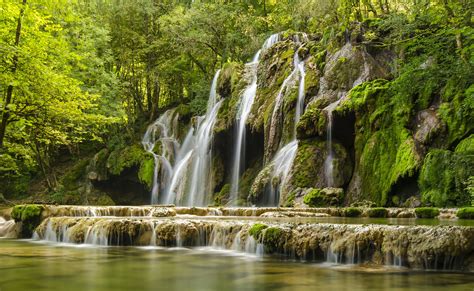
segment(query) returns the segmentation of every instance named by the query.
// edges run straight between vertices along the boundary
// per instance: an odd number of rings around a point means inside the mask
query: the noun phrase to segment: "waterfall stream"
[[[294,69],[283,82],[280,88],[272,115],[270,131],[270,138],[275,139],[285,94],[292,88],[297,79],[299,80],[298,87],[298,95],[295,110],[294,122],[292,134],[292,140],[279,149],[270,163],[274,167],[271,175],[269,188],[267,196],[264,200],[267,205],[278,205],[281,193],[289,178],[289,173],[298,149],[298,141],[296,138],[296,127],[304,110],[304,102],[305,92],[304,88],[305,84],[305,73],[304,60],[300,60],[297,49],[295,52],[293,62]],[[273,182],[277,179],[277,183]]]
[[[211,145],[213,138],[213,129],[221,103],[218,99],[217,92],[217,83],[220,71],[219,69],[214,76],[211,86],[206,114],[198,117],[195,127],[191,126],[181,146],[177,141],[175,130],[168,132],[168,128],[173,128],[172,121],[176,123],[178,117],[173,110],[168,110],[154,123],[148,128],[142,141],[144,148],[154,156],[155,166],[152,193],[152,204],[161,203],[170,204],[204,206],[210,202],[210,194],[212,194],[211,171],[212,154]],[[161,153],[155,153],[155,144],[160,141],[162,145]],[[174,119],[170,117],[175,115]]]
[[[254,101],[257,89],[258,74],[258,67],[261,53],[268,49],[279,41],[279,34],[273,34],[265,41],[262,47],[255,55],[252,62],[246,64],[246,70],[250,77],[250,82],[243,92],[240,102],[236,118],[237,129],[235,139],[233,163],[232,170],[230,199],[232,204],[236,206],[236,201],[238,197],[239,187],[239,180],[245,161],[245,155],[246,151],[245,144],[246,123]]]

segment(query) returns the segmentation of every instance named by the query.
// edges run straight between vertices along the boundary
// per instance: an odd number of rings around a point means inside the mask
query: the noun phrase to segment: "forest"
[[[342,162],[340,167],[353,167],[346,171],[337,186],[355,197],[343,203],[368,200],[382,206],[401,203],[409,197],[397,194],[405,184],[415,184],[416,192],[424,204],[440,206],[464,206],[474,203],[474,136],[474,74],[472,4],[470,0],[273,0],[228,1],[114,0],[21,0],[2,0],[0,11],[0,117],[0,198],[6,203],[17,201],[77,204],[101,204],[148,203],[153,179],[152,157],[142,150],[140,143],[147,126],[169,109],[177,108],[182,124],[206,112],[210,85],[216,70],[222,69],[221,78],[229,78],[219,83],[219,94],[240,95],[243,85],[238,84],[243,65],[249,62],[267,37],[278,32],[285,38],[302,32],[307,36],[306,54],[310,56],[315,73],[306,72],[306,110],[297,126],[297,139],[326,137],[326,122],[318,103],[309,100],[321,87],[310,82],[328,69],[329,57],[348,41],[370,53],[384,52],[388,59],[385,71],[352,88],[347,87],[352,102],[342,102],[333,114],[340,114],[342,126],[356,128],[351,137],[335,135],[342,143],[350,162]],[[276,149],[267,153],[268,137],[258,133],[269,123],[264,111],[252,112],[247,127],[248,140],[259,140],[246,147],[266,147],[246,155],[266,156],[258,159],[259,169],[252,168],[250,157],[243,169],[254,179]],[[232,131],[236,101],[229,97],[220,110],[215,132]],[[214,184],[212,203],[225,204],[230,173]],[[256,101],[260,106],[278,95],[259,80]],[[240,195],[244,204],[248,194],[258,195],[259,182],[246,182]],[[298,172],[309,172],[307,163],[297,164],[298,158],[306,159],[299,149],[295,162]],[[325,188],[304,181],[303,177],[293,177],[298,187]],[[428,128],[421,132],[413,130],[415,120],[428,120]],[[291,204],[296,192],[289,188],[279,204]],[[119,193],[104,182],[121,180],[124,193]],[[345,56],[334,66],[361,66]],[[436,117],[424,117],[418,113],[435,107]],[[91,161],[103,166],[91,174]],[[300,148],[311,147],[311,142],[300,141]],[[421,152],[406,150],[410,146],[422,148]],[[363,181],[350,184],[351,176]],[[369,143],[380,145],[367,149],[364,145]],[[345,77],[335,76],[342,84]],[[353,118],[351,126],[343,122]],[[308,173],[310,180],[317,173]],[[287,57],[283,51],[278,58]]]
[[[0,290],[295,290],[474,290],[474,0],[0,0]]]

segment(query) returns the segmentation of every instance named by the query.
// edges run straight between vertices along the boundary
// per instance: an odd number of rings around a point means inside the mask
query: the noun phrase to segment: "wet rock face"
[[[436,136],[442,130],[444,126],[442,122],[437,115],[436,111],[432,109],[428,109],[421,111],[417,114],[415,124],[414,139],[418,142],[425,145],[431,142]]]
[[[474,228],[453,226],[412,226],[337,224],[259,223],[258,231],[254,221],[198,219],[186,219],[106,218],[51,217],[45,220],[36,230],[35,237],[57,242],[86,243],[105,245],[146,245],[169,246],[207,246],[256,253],[272,254],[295,259],[336,262],[337,263],[361,263],[399,265],[420,269],[451,269],[473,271],[474,241]]]

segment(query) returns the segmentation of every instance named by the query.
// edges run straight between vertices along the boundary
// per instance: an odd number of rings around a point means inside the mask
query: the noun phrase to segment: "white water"
[[[288,181],[289,177],[289,173],[298,149],[298,142],[296,138],[296,126],[299,121],[304,110],[304,102],[305,92],[304,88],[305,84],[305,73],[304,60],[300,60],[297,49],[294,55],[294,69],[287,78],[283,82],[278,94],[272,116],[270,131],[270,137],[275,139],[282,108],[284,96],[294,85],[297,79],[299,79],[298,88],[298,96],[295,111],[294,122],[291,141],[279,149],[270,164],[273,168],[272,174],[270,180],[270,189],[265,201],[267,205],[278,205],[280,196],[281,193]],[[277,180],[276,186],[274,182],[276,178]]]
[[[332,144],[333,117],[333,110],[337,107],[341,100],[341,96],[339,96],[338,100],[337,100],[326,107],[324,110],[327,114],[327,131],[327,156],[325,160],[324,167],[324,171],[326,182],[327,187],[334,187],[334,168],[333,164],[334,160],[334,152]]]
[[[215,73],[212,83],[207,108],[206,115],[198,117],[196,129],[192,128],[189,131],[184,141],[182,146],[179,150],[173,167],[169,186],[163,203],[173,203],[179,205],[206,206],[211,202],[210,197],[213,189],[211,173],[212,153],[211,145],[213,138],[213,131],[221,101],[217,101],[217,81],[219,76],[220,70]]]
[[[152,124],[148,128],[142,140],[142,145],[146,151],[153,155],[154,159],[154,172],[151,196],[151,204],[157,204],[159,201],[159,194],[164,191],[169,183],[170,178],[172,174],[171,162],[177,149],[179,144],[176,138],[177,119],[179,118],[174,109],[167,111],[162,115]],[[157,143],[161,143],[161,153],[155,153],[155,147]]]
[[[209,196],[212,192],[212,182],[210,168],[212,160],[211,144],[213,137],[213,129],[221,102],[217,100],[217,82],[220,70],[214,76],[211,87],[206,114],[197,118],[197,126],[190,128],[182,144],[177,141],[177,126],[179,117],[174,110],[168,110],[151,125],[147,129],[142,141],[145,150],[152,154],[155,160],[155,165],[151,200],[152,204],[158,203],[184,205],[205,206],[211,201]],[[161,143],[161,153],[155,153],[156,143]]]
[[[246,64],[246,70],[250,77],[250,82],[243,92],[236,118],[236,122],[237,126],[236,131],[232,172],[230,197],[232,205],[236,205],[239,189],[239,180],[245,161],[245,156],[246,150],[245,146],[246,126],[247,120],[254,102],[257,89],[258,73],[257,75],[260,56],[262,52],[268,49],[279,41],[279,34],[273,34],[266,40],[259,51],[255,55],[252,62]]]

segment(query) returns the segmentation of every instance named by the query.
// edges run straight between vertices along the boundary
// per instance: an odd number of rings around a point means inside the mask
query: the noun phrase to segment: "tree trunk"
[[[10,116],[9,110],[7,107],[12,103],[13,85],[10,84],[7,89],[7,90],[2,117],[0,125],[0,149],[3,148],[6,129]],[[20,38],[21,34],[22,20],[25,10],[27,2],[27,0],[23,0],[21,10],[20,8],[20,13],[18,18],[14,45],[17,47],[19,46]],[[14,75],[17,69],[18,59],[18,55],[16,52],[13,57],[12,64],[11,73]]]

